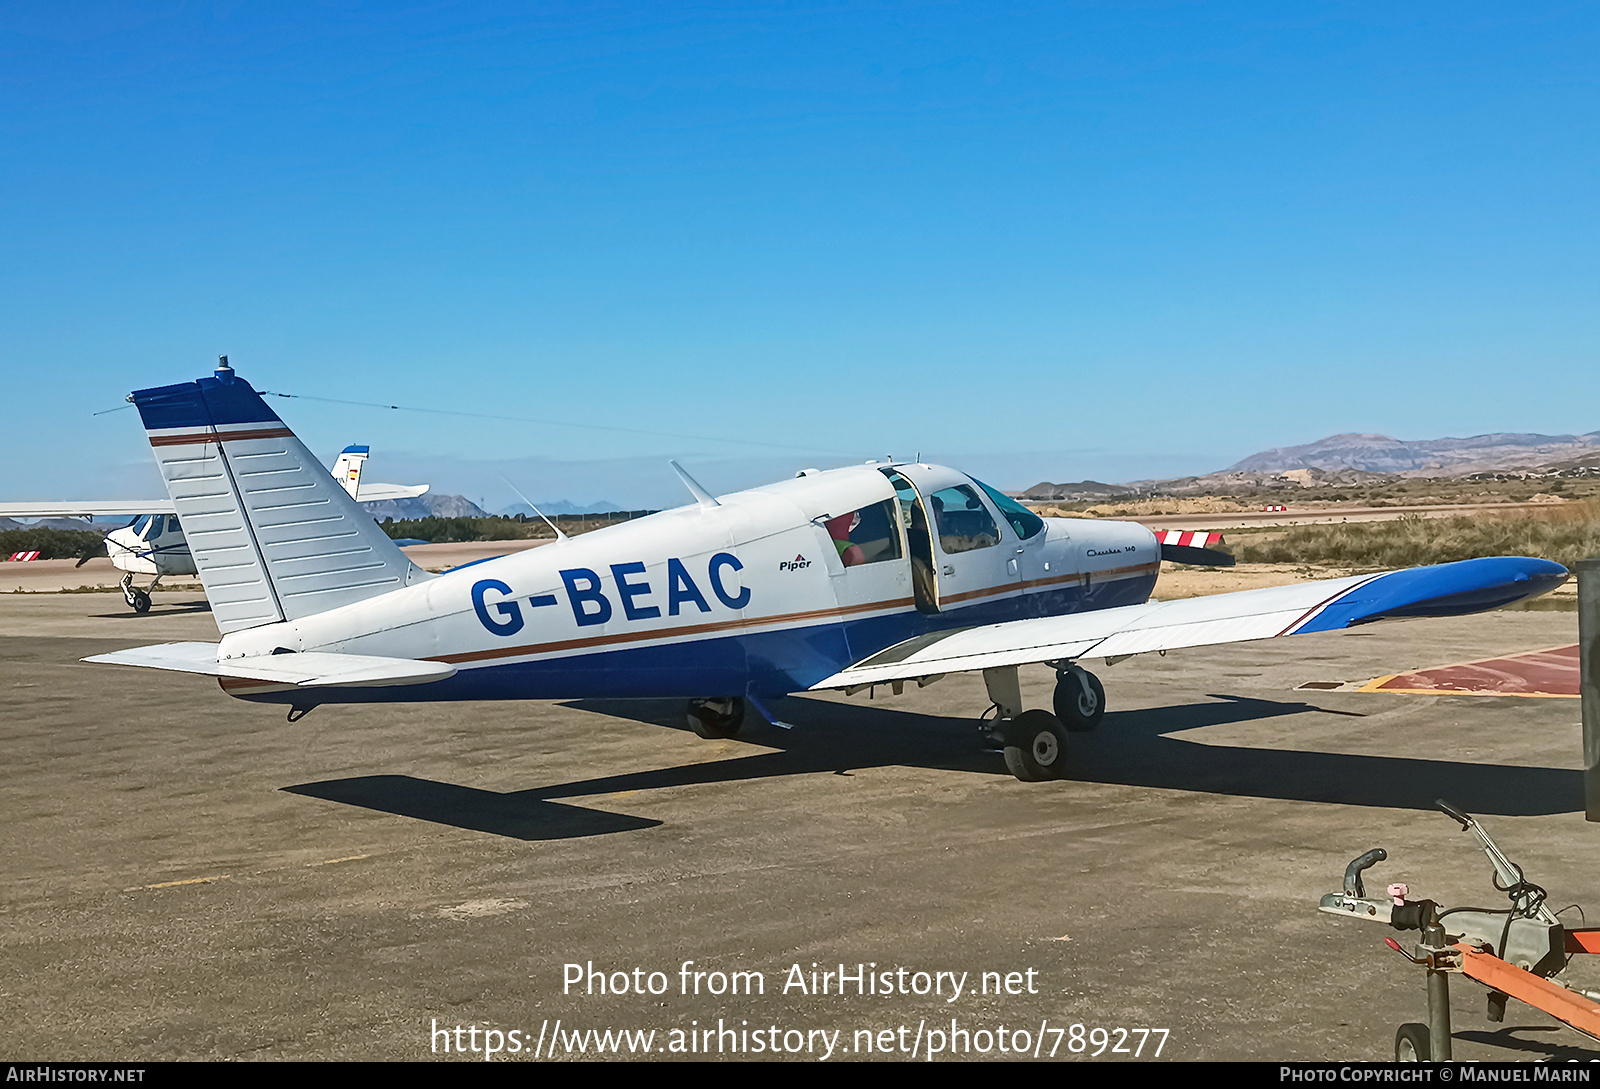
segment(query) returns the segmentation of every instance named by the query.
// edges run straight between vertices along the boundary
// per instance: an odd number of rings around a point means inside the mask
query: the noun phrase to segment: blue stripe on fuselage
[[[314,703],[432,702],[485,699],[680,698],[753,694],[772,697],[802,690],[862,659],[914,636],[947,629],[1142,603],[1156,584],[1152,575],[1093,583],[1088,597],[1078,584],[981,603],[931,616],[913,610],[786,629],[598,651],[591,653],[464,668],[450,678],[427,685],[316,690]],[[311,692],[303,690],[252,694],[231,690],[230,695],[260,702],[303,704],[313,701]]]

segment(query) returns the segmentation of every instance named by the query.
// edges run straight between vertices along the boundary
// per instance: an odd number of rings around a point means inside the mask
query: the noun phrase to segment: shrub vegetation
[[[1242,539],[1231,548],[1239,562],[1314,563],[1360,568],[1395,568],[1447,562],[1486,556],[1519,555],[1550,559],[1572,568],[1577,560],[1600,554],[1600,502],[1587,500],[1559,505],[1522,507],[1514,512],[1435,518],[1407,515],[1391,521],[1344,523],[1299,526],[1260,541]]]
[[[0,531],[0,560],[20,551],[39,551],[42,559],[78,558],[86,554],[90,556],[105,556],[106,552],[103,534],[90,530],[67,530],[47,528],[23,528]]]

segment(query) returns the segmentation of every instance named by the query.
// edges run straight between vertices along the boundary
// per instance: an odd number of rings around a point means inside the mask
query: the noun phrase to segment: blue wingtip
[[[1346,593],[1301,628],[1301,632],[1333,630],[1383,619],[1454,616],[1480,612],[1536,597],[1559,587],[1570,575],[1562,564],[1530,557],[1492,557],[1397,571],[1379,577]]]

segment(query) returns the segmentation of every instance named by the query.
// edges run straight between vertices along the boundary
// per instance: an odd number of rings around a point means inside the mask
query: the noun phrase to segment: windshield
[[[1038,534],[1045,528],[1043,520],[1018,502],[984,483],[973,479],[992,501],[1011,525],[1019,539],[1026,540]]]

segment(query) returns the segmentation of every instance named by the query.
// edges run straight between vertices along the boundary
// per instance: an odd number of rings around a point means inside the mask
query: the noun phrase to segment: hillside
[[[1238,495],[1310,488],[1367,491],[1384,486],[1436,481],[1458,484],[1487,480],[1600,477],[1600,431],[1579,435],[1496,433],[1460,438],[1409,441],[1376,434],[1344,433],[1302,445],[1258,452],[1221,471],[1186,477],[1107,484],[1095,481],[1059,484],[1041,481],[1018,497],[1037,502],[1081,503],[1155,496]]]
[[[1556,462],[1600,456],[1600,431],[1582,435],[1551,436],[1538,434],[1498,433],[1469,437],[1414,441],[1399,440],[1383,435],[1349,433],[1330,436],[1308,444],[1264,451],[1250,456],[1223,471],[1233,473],[1280,473],[1291,470],[1314,469],[1326,472],[1349,471],[1437,477],[1547,465]]]

